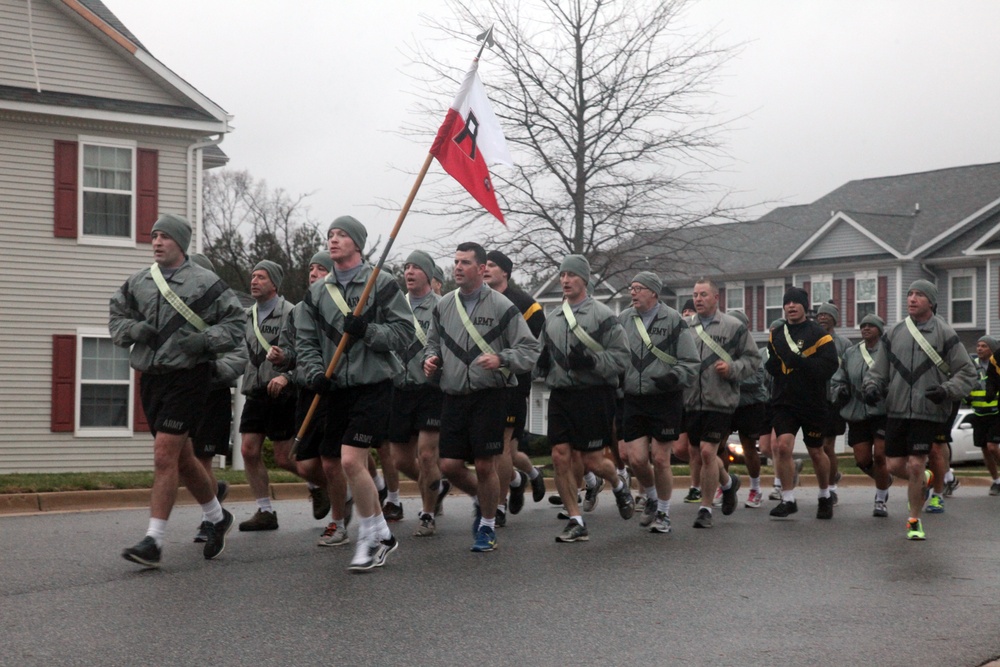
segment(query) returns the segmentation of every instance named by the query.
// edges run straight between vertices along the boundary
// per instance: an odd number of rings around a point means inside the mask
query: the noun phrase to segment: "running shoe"
[[[199,527],[193,540],[194,543],[203,543],[207,542],[208,536],[207,526],[211,523],[207,521],[202,521]]]
[[[429,537],[434,535],[436,528],[435,519],[431,515],[424,513],[420,513],[420,522],[418,527],[414,534],[415,537]]]
[[[368,571],[374,568],[383,566],[388,554],[398,549],[398,541],[391,535],[385,539],[378,539],[373,536],[366,539],[359,540],[354,556],[348,568],[349,571],[359,573]]]
[[[230,483],[224,480],[217,480],[217,499],[221,504],[225,500],[228,495],[230,488]]]
[[[804,463],[804,459],[795,459],[793,464],[794,468],[793,487],[799,487],[800,476]]]
[[[648,499],[646,499],[639,525],[644,528],[648,527],[653,523],[657,515],[657,503]]]
[[[774,486],[771,492],[768,496],[769,500],[773,500],[780,501],[781,497],[782,489],[778,486]]]
[[[597,482],[595,486],[586,488],[582,509],[585,512],[592,512],[596,507],[598,503],[600,490],[601,491],[605,484],[605,479],[598,477]]]
[[[535,503],[539,502],[545,497],[546,488],[542,468],[534,467],[538,474],[535,478],[530,480],[532,491],[532,498]]]
[[[132,547],[127,548],[123,550],[122,555],[125,559],[143,566],[147,568],[159,568],[162,552],[161,548],[156,545],[154,538],[150,536],[146,536],[145,538]]]
[[[384,504],[388,495],[389,490],[386,484],[382,489],[378,490],[378,494],[379,500],[380,505]]]
[[[945,507],[941,496],[934,494],[932,494],[925,508],[925,512],[932,514],[940,514],[945,512]]]
[[[254,515],[249,519],[239,524],[239,531],[244,532],[269,531],[278,529],[278,521],[275,511],[268,512],[258,509]]]
[[[435,510],[435,516],[439,516],[443,514],[443,502],[445,498],[449,493],[451,489],[451,482],[444,478],[440,478]]]
[[[923,498],[925,502],[929,499],[934,478],[933,473],[930,469],[924,469],[924,477],[925,479],[923,489]]]
[[[818,497],[818,502],[816,518],[826,520],[833,518],[833,499],[830,497]]]
[[[906,536],[908,540],[926,540],[926,535],[922,527],[921,521],[918,519],[910,519],[907,523],[907,534]]]
[[[944,482],[943,497],[951,497],[954,493],[961,485],[959,478],[953,476],[952,480]]]
[[[690,487],[688,493],[683,500],[684,503],[693,504],[700,503],[701,499],[701,492],[699,488],[694,487]]]
[[[989,490],[989,496],[996,496],[1000,495],[1000,482],[993,482]]]
[[[308,489],[312,505],[312,512],[314,519],[319,520],[323,519],[330,511],[331,507],[331,502],[326,489],[322,487],[316,487]]]
[[[506,511],[498,507],[496,511],[495,520],[495,525],[498,529],[506,526]]]
[[[658,512],[656,514],[655,520],[650,527],[650,532],[656,533],[667,534],[671,532],[671,525],[669,516],[664,512]]]
[[[488,552],[495,550],[497,543],[495,531],[487,526],[481,526],[477,534],[473,545],[470,551],[479,553]]]
[[[763,493],[758,489],[751,489],[745,502],[745,507],[750,508],[758,508],[761,506],[763,499]]]
[[[579,541],[589,541],[589,533],[586,527],[574,520],[570,520],[565,528],[560,534],[556,536],[555,541],[561,543],[569,543]]]
[[[324,547],[328,547],[344,545],[349,543],[349,539],[346,528],[343,525],[336,522],[330,522],[325,529],[318,541],[316,546]]]
[[[796,513],[798,510],[796,501],[782,501],[770,511],[769,516],[777,518],[786,518],[792,514]]]
[[[721,487],[717,489],[713,498],[712,507],[718,509],[722,507],[723,501],[723,492]]]
[[[396,522],[400,521],[405,517],[401,503],[395,503],[386,501],[381,509],[386,522]]]
[[[738,504],[738,497],[737,493],[741,486],[741,481],[739,477],[732,473],[729,474],[731,483],[729,489],[722,492],[722,514],[725,516],[731,515],[734,511]]]
[[[623,486],[621,490],[614,493],[616,502],[621,518],[627,520],[631,518],[634,514],[635,508],[635,504],[630,490],[627,486]],[[619,478],[624,484],[624,479],[619,476]]]
[[[524,506],[526,489],[528,480],[527,475],[519,470],[514,470],[515,474],[519,481],[519,485],[515,487],[510,487],[508,507],[510,513],[515,515],[519,513]]]
[[[203,551],[204,558],[208,560],[214,559],[224,551],[226,536],[231,529],[234,522],[234,516],[227,510],[223,509],[223,519],[217,523],[206,522],[207,539],[204,546]]]
[[[878,500],[876,499],[874,504],[873,513],[873,517],[884,518],[888,517],[887,504],[885,501]]]
[[[712,514],[708,508],[702,507],[698,509],[698,513],[693,525],[694,528],[707,529],[713,526]]]
[[[482,516],[480,507],[478,503],[474,503],[473,514],[474,520],[472,526],[472,533],[474,537],[478,534],[481,522]]]

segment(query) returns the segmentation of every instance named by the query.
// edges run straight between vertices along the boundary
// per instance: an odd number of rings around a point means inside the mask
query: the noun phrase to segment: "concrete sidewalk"
[[[0,516],[42,513],[116,509],[134,509],[149,506],[150,489],[130,489],[10,494],[0,494]],[[309,499],[306,483],[277,483],[270,485],[270,495],[273,500]],[[255,500],[248,485],[231,485],[227,500],[232,502],[251,501]],[[840,482],[839,486],[852,487],[872,485],[872,480],[864,475],[845,475]],[[960,477],[962,487],[989,487],[992,481],[987,477]],[[416,483],[408,479],[400,481],[400,495],[406,497],[415,497],[419,495]],[[677,475],[674,479],[675,496],[690,486],[690,477]],[[182,488],[178,491],[177,505],[195,505],[194,499],[186,489]],[[815,488],[815,478],[804,474],[800,487]],[[761,487],[769,490],[773,483],[773,476],[761,476]],[[556,493],[554,479],[546,478],[547,491],[551,493]],[[743,491],[748,490],[748,482],[744,481]],[[633,490],[638,487],[633,479]]]

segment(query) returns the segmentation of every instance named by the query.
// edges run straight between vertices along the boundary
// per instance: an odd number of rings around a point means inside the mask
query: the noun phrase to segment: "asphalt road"
[[[959,489],[944,515],[925,517],[926,542],[906,541],[900,491],[890,499],[890,519],[871,518],[871,490],[844,487],[834,521],[816,521],[814,489],[803,489],[794,520],[770,521],[766,509],[739,508],[731,518],[717,515],[713,530],[693,530],[694,506],[673,503],[674,533],[654,535],[618,518],[610,492],[588,518],[591,542],[559,545],[553,539],[562,527],[549,503],[530,503],[499,532],[499,550],[489,554],[471,554],[470,500],[451,496],[434,538],[413,538],[417,500],[403,499],[408,518],[393,528],[402,545],[381,569],[362,576],[345,571],[354,547],[319,548],[314,545],[321,528],[304,500],[277,503],[281,530],[259,534],[231,532],[225,554],[208,563],[190,540],[199,517],[194,507],[177,508],[169,526],[162,570],[145,572],[120,558],[120,550],[144,536],[146,511],[125,510],[0,518],[0,665],[569,665],[878,665],[978,666],[1000,654],[1000,544],[997,539],[1000,498],[987,497],[985,488]],[[232,504],[238,521],[251,515],[252,504]]]

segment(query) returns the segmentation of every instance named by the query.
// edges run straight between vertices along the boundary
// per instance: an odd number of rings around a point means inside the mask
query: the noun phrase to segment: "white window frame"
[[[129,366],[127,423],[127,427],[81,427],[80,423],[81,415],[83,344],[84,338],[96,338],[111,339],[110,334],[107,328],[82,327],[77,329],[76,336],[76,348],[74,376],[74,436],[82,438],[105,438],[114,437],[131,438],[134,433],[135,395],[135,371]]]
[[[823,283],[829,283],[830,291],[830,299],[835,301],[833,290],[834,283],[832,274],[818,274],[810,277],[810,310],[816,311],[821,304],[829,302],[827,300],[817,301],[815,297],[815,285]]]
[[[769,279],[764,281],[764,303],[765,321],[761,326],[766,329],[774,319],[784,318],[783,304],[779,302],[783,300],[785,288],[785,283],[784,279]],[[768,301],[768,288],[780,287],[779,293],[780,295],[778,306],[771,305]],[[777,308],[779,312],[778,318],[768,317],[768,310]]]
[[[745,284],[742,280],[737,282],[729,282],[725,283],[726,295],[725,312],[737,311],[745,313]],[[730,306],[730,296],[733,294],[739,294],[740,304],[739,306]]]
[[[868,271],[866,272],[856,272],[854,277],[855,281],[855,301],[854,305],[855,313],[855,322],[859,322],[863,317],[859,311],[858,306],[863,303],[874,303],[873,313],[878,314],[878,275],[877,271]],[[874,299],[861,301],[859,298],[860,292],[860,282],[870,280],[875,283]]]
[[[977,284],[977,273],[975,268],[968,268],[966,269],[958,269],[949,271],[948,278],[948,319],[950,324],[956,329],[967,328],[975,328],[977,320],[977,305],[976,300]],[[955,301],[954,292],[954,282],[955,278],[969,278],[971,282],[971,296],[967,298],[963,298],[962,301],[971,300],[971,321],[967,322],[954,322],[954,305]]]
[[[80,245],[92,245],[110,247],[136,247],[137,184],[138,180],[137,167],[137,149],[138,145],[136,141],[115,138],[88,136],[78,136],[79,156],[78,162],[77,189],[78,233],[77,240]],[[130,226],[130,237],[113,237],[84,233],[84,162],[85,146],[101,146],[131,149],[131,177]]]

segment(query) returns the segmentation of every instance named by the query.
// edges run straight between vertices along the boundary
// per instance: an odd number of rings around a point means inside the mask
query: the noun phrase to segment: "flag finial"
[[[495,46],[495,42],[493,38],[493,33],[494,27],[492,24],[487,30],[476,36],[477,41],[483,42],[476,56],[477,61],[481,55],[485,47],[488,46],[491,48]]]

